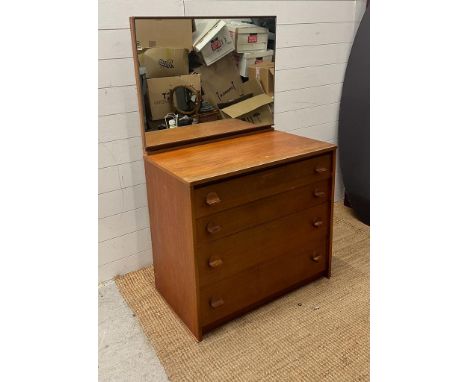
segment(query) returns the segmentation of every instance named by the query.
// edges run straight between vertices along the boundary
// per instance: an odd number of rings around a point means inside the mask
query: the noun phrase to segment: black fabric
[[[370,9],[367,8],[356,35],[348,62],[342,92],[340,108],[338,139],[340,168],[342,172],[344,185],[348,200],[360,220],[366,224],[370,225],[370,119],[369,112],[370,108],[369,101],[370,72],[369,47],[370,35],[369,31],[370,17]]]

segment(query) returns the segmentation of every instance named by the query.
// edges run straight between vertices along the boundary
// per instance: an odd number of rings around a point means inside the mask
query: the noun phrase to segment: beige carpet
[[[136,315],[144,331],[154,348],[171,381],[369,381],[369,228],[354,218],[348,208],[335,204],[333,269],[331,279],[323,278],[227,324],[205,336],[203,342],[197,343],[167,306],[154,288],[152,268],[145,268],[116,279],[120,292]]]

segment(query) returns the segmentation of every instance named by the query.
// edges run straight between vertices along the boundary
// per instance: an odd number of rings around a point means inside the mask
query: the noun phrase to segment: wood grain
[[[334,183],[336,145],[275,131],[271,131],[220,140],[148,155],[145,159],[151,232],[155,270],[156,288],[197,339],[201,340],[204,333],[222,323],[305,283],[331,272],[331,241],[332,195]]]
[[[225,119],[216,121],[201,123],[184,127],[175,128],[157,131],[145,132],[146,142],[146,148],[151,151],[190,144],[212,139],[223,138],[242,133],[264,130],[270,128],[270,126],[259,126],[243,121],[235,119]]]
[[[256,134],[244,136],[166,152],[149,155],[148,160],[179,178],[185,182],[194,185],[245,173],[304,158],[310,156],[333,151],[337,147],[332,144],[277,131],[269,131]]]
[[[196,226],[197,242],[213,241],[232,234],[264,223],[295,212],[320,204],[329,200],[330,196],[330,179],[318,182],[286,192],[273,195],[214,214],[202,217],[196,220]],[[220,227],[216,231],[213,227]]]
[[[320,239],[325,239],[328,233],[329,219],[328,202],[300,212],[289,215],[215,241],[197,245],[196,254],[200,279],[200,285],[206,285],[233,275],[245,269],[265,262],[274,258],[289,255],[312,247],[312,243]],[[222,264],[215,267],[209,265],[211,259],[221,260]],[[320,226],[314,226],[318,222],[322,222]]]
[[[329,219],[329,236],[328,249],[329,253],[327,271],[327,277],[330,278],[331,276],[332,253],[333,237],[333,218]],[[331,190],[330,188],[331,201],[333,201],[333,198],[335,190],[335,177],[334,174],[331,178]],[[336,149],[332,154],[332,164],[333,172],[335,175],[336,169]],[[329,207],[329,216],[333,217],[334,210],[334,203],[330,202]]]
[[[192,217],[190,199],[190,189],[176,178],[162,171],[145,159],[145,168],[147,184],[153,257],[155,268],[155,282],[156,288],[175,312],[187,326],[197,339],[201,339],[201,331],[198,318],[198,291],[194,258]]]
[[[260,264],[243,272],[237,274],[230,279],[226,279],[202,288],[201,287],[200,304],[202,325],[205,326],[245,307],[280,291],[303,280],[323,272],[326,268],[326,245],[320,245],[298,253],[290,253],[286,256],[278,257],[267,263]],[[217,307],[211,307],[211,301],[223,300],[223,304]],[[316,262],[311,258],[321,255]]]
[[[322,155],[314,158],[286,164],[282,166],[267,169],[207,185],[194,189],[193,201],[196,217],[200,217],[250,202],[268,196],[293,189],[301,186],[330,177],[331,173],[331,157],[328,155]],[[208,195],[216,195],[219,201],[215,204],[207,203]]]

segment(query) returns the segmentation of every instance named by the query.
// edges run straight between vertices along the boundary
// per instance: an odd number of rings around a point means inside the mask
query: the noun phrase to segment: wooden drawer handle
[[[217,194],[216,192],[211,192],[207,194],[206,197],[205,201],[208,206],[212,206],[220,203],[221,201],[221,200]]]
[[[314,253],[310,258],[311,260],[315,262],[319,262],[319,261],[321,257],[321,255],[316,252],[314,252]]]
[[[211,299],[210,300],[210,306],[213,308],[217,308],[223,305],[224,304],[224,300],[221,298],[213,298]]]
[[[220,267],[223,263],[222,259],[221,258],[212,256],[212,257],[209,258],[208,264],[211,268],[215,268]]]
[[[213,234],[220,232],[222,228],[223,227],[215,223],[211,222],[210,222],[206,225],[206,229],[208,233]]]
[[[328,169],[324,167],[317,167],[316,169],[315,167],[315,172],[319,174],[324,173],[328,171]]]
[[[315,189],[314,192],[314,196],[317,197],[323,197],[327,194],[323,191],[321,191],[317,189]]]
[[[313,225],[314,227],[318,227],[322,225],[323,223],[323,221],[322,220],[318,220],[314,222]]]

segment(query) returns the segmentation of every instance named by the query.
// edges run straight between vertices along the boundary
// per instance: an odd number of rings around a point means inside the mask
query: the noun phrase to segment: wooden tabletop
[[[291,161],[321,153],[334,150],[336,145],[279,131],[268,131],[249,135],[212,142],[165,152],[152,154],[145,157],[146,160],[171,173],[185,182],[193,185],[235,175],[281,163]]]

